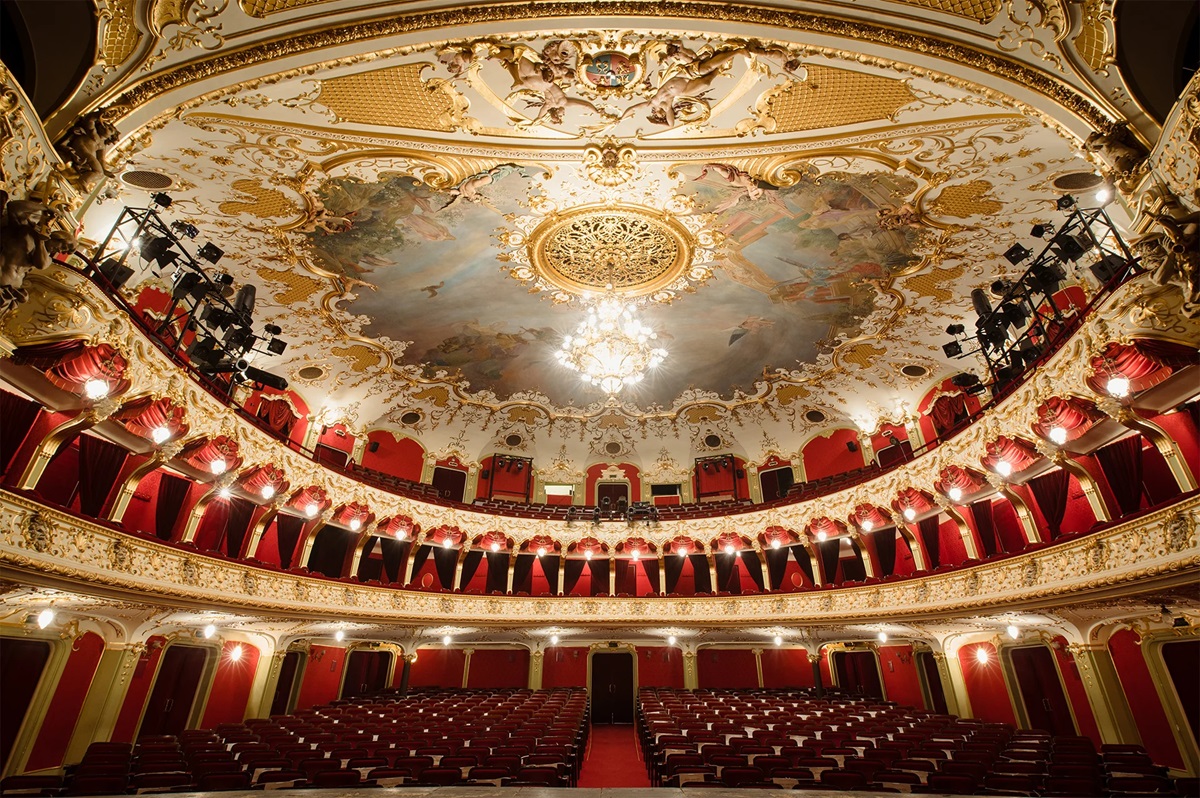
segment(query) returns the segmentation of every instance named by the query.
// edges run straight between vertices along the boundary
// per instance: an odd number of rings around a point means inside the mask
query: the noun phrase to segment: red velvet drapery
[[[285,399],[262,396],[256,414],[273,431],[285,438],[289,436],[295,424],[299,419],[293,412],[291,406]]]
[[[172,439],[186,434],[187,427],[183,422],[185,414],[184,408],[176,406],[172,400],[166,397],[154,400],[150,396],[125,405],[115,416],[117,420],[122,421],[131,433],[149,439],[153,431],[159,428],[165,428],[170,431]]]
[[[1068,496],[1069,473],[1062,469],[1058,469],[1032,480],[1028,484],[1047,523],[1053,540],[1061,534],[1061,527],[1065,514]]]
[[[979,537],[988,556],[1005,551],[996,529],[991,499],[986,499],[973,503],[970,507]]]
[[[940,541],[938,516],[934,515],[919,521],[917,525],[928,559],[927,567],[931,569],[940,566]]]
[[[161,474],[155,509],[155,527],[156,535],[159,539],[166,540],[171,539],[173,528],[191,487],[191,482],[185,478],[164,472]]]
[[[1008,462],[1012,467],[1012,473],[1020,472],[1037,460],[1039,456],[1033,447],[1021,440],[1001,436],[986,445],[987,453],[981,460],[984,466],[990,469],[994,469],[997,463],[1002,460]]]
[[[6,473],[10,462],[23,442],[40,411],[40,405],[36,402],[6,391],[0,391],[0,474]]]
[[[1039,420],[1033,424],[1034,431],[1041,437],[1049,439],[1049,431],[1055,427],[1060,427],[1068,433],[1068,440],[1072,440],[1086,433],[1096,422],[1104,417],[1104,413],[1100,411],[1092,404],[1076,398],[1064,399],[1057,397],[1052,397],[1039,406],[1037,413]]]
[[[65,357],[46,371],[47,378],[56,385],[65,390],[77,393],[82,392],[86,383],[93,379],[105,381],[108,385],[108,395],[117,394],[128,388],[129,382],[122,378],[128,365],[124,357],[113,347],[107,344],[101,344],[94,347],[86,347]]]
[[[1107,380],[1113,376],[1122,376],[1130,380],[1130,392],[1137,393],[1163,381],[1178,369],[1198,362],[1196,348],[1170,342],[1148,339],[1141,339],[1127,345],[1115,342],[1109,343],[1101,356],[1092,359],[1093,374],[1088,378],[1089,385],[1098,393],[1107,394]]]
[[[966,394],[956,393],[941,396],[933,403],[929,410],[929,414],[938,433],[941,434],[952,429],[967,416]]]
[[[81,352],[86,346],[86,342],[82,340],[68,340],[49,343],[33,344],[19,347],[14,351],[13,360],[16,365],[29,366],[43,371],[56,365],[65,359]]]
[[[1140,435],[1134,435],[1108,445],[1097,451],[1097,457],[1121,509],[1123,515],[1137,512],[1140,507],[1143,489],[1142,439]]]
[[[79,470],[80,482],[80,509],[83,514],[92,517],[98,517],[128,455],[127,451],[121,447],[90,435],[81,435],[80,440],[80,466]]]

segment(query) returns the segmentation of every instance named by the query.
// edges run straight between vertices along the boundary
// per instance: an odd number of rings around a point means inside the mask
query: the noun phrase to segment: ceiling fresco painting
[[[474,459],[514,431],[529,454],[586,460],[618,438],[624,457],[650,459],[663,451],[686,464],[711,432],[762,445],[747,456],[788,455],[823,426],[805,418],[814,409],[836,424],[869,430],[908,418],[930,384],[971,364],[948,362],[941,350],[946,325],[968,320],[968,294],[1012,270],[1002,255],[1030,226],[1053,216],[1056,176],[1094,169],[1077,143],[1018,103],[989,88],[883,59],[755,38],[682,31],[532,28],[521,35],[441,39],[260,75],[165,112],[127,166],[171,175],[172,214],[194,221],[226,243],[223,267],[258,287],[258,319],[295,331],[286,354],[271,363],[322,417],[339,418],[358,431],[389,427],[408,409],[422,411],[417,431],[429,450]],[[593,303],[610,293],[634,308],[669,356],[643,380],[611,398],[557,361],[556,353]],[[157,283],[149,273],[130,284],[133,292]],[[928,379],[898,378],[905,365]],[[324,375],[315,383],[301,374],[314,366]]]

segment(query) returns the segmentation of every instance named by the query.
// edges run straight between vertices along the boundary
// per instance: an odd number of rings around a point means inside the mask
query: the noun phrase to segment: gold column
[[[374,536],[378,528],[378,519],[362,529],[356,539],[354,547],[347,558],[349,560],[348,564],[348,568],[344,568],[343,577],[355,577],[359,568],[363,554],[367,544],[371,537]]]
[[[104,420],[119,408],[120,402],[114,399],[103,400],[95,407],[84,409],[77,415],[66,420],[46,434],[28,462],[17,484],[18,488],[30,490],[35,488],[46,467],[57,452],[62,443],[71,439]]]
[[[687,650],[683,653],[684,679],[684,688],[690,690],[694,690],[698,689],[697,651]]]
[[[465,650],[465,656],[462,681],[461,686],[464,690],[468,685],[470,667],[473,649],[469,648]]]
[[[1182,492],[1187,492],[1197,488],[1196,477],[1183,455],[1177,443],[1158,425],[1140,416],[1131,408],[1124,406],[1115,411],[1110,410],[1107,402],[1100,401],[1097,405],[1125,427],[1135,430],[1151,441],[1162,455]]]
[[[557,591],[558,595],[565,595],[565,573],[567,560],[565,546],[559,555],[559,563],[558,572]]]
[[[277,495],[270,505],[268,510],[255,522],[243,545],[243,556],[247,558],[253,558],[256,554],[266,529],[276,518],[281,510],[291,499],[287,496],[281,496]]]
[[[126,644],[117,643],[106,646],[97,667],[64,756],[64,762],[79,762],[88,747],[94,741],[106,741],[110,739],[127,691],[131,674],[145,648],[144,644]]]
[[[1078,668],[1083,686],[1100,732],[1102,742],[1108,744],[1141,744],[1141,738],[1109,650],[1105,644],[1069,644],[1067,648]]]
[[[332,515],[332,508],[323,513],[319,519],[304,536],[301,542],[299,557],[292,562],[293,567],[306,567],[314,545],[316,537],[319,533],[327,524],[329,519]]]
[[[660,550],[658,557],[659,585],[660,593],[664,595],[667,593],[666,577],[665,558],[664,553]]]
[[[942,678],[943,690],[947,703],[948,712],[966,718],[973,717],[964,677],[960,662],[957,655],[947,655],[942,652],[934,652],[933,655],[938,665],[939,674]]]
[[[535,690],[541,690],[543,682],[544,660],[544,650],[538,649],[531,652],[529,673],[528,680],[528,689]]]
[[[517,555],[516,551],[511,551],[508,557],[507,580],[507,591],[510,595],[513,592],[515,564]]]
[[[279,652],[273,641],[266,642],[256,638],[253,642],[247,641],[249,645],[254,645],[260,652],[247,701],[243,711],[243,719],[265,717],[269,715],[270,705],[274,695],[274,689],[277,684],[282,657],[287,652]]]
[[[450,589],[462,589],[466,586],[462,585],[465,560],[470,552],[469,543],[464,540],[463,544],[460,548],[457,559],[455,572],[452,584]]]
[[[1070,458],[1063,451],[1056,451],[1052,459],[1065,470],[1076,477],[1095,516],[1098,521],[1111,521],[1113,516],[1099,489],[1095,479],[1084,467]]]
[[[937,504],[957,526],[969,559],[982,559],[984,550],[978,536],[968,523],[959,508],[946,497],[939,493],[935,493],[934,498]]]
[[[121,523],[138,486],[143,478],[171,460],[183,449],[183,441],[168,441],[162,445],[152,458],[134,469],[122,484],[106,519],[117,524]]]
[[[757,679],[757,685],[761,690],[764,686],[764,682],[762,660],[763,649],[759,648],[753,648],[752,652],[755,658],[755,662]]]
[[[714,594],[719,591],[715,555],[711,552],[706,555],[710,574],[710,582],[711,590]]]
[[[613,597],[616,593],[616,566],[617,560],[615,555],[609,557],[609,567],[608,571],[609,583],[609,595]]]
[[[415,535],[411,538],[405,561],[405,568],[402,586],[407,586],[412,582],[415,559],[415,555],[420,544]]]

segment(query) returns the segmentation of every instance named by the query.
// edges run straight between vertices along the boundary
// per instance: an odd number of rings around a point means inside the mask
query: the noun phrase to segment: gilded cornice
[[[670,624],[744,625],[763,621],[812,624],[853,622],[863,619],[913,620],[1010,608],[1062,604],[1065,598],[1091,599],[1193,580],[1200,565],[1197,526],[1200,498],[1193,497],[1125,524],[1038,551],[951,572],[878,585],[790,594],[713,598],[645,599],[557,597],[493,597],[424,593],[284,574],[208,557],[117,532],[7,492],[0,492],[0,561],[10,568],[37,575],[38,581],[136,596],[147,601],[203,602],[208,606],[325,617],[333,614],[346,621],[445,622],[497,625],[516,617],[553,618],[555,622],[616,625]]]

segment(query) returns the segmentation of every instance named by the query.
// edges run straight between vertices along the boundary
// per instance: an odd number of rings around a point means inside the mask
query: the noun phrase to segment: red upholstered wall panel
[[[994,646],[987,642],[964,645],[957,653],[972,711],[972,716],[989,721],[1017,724],[1009,692],[1003,677],[1002,666]],[[977,652],[980,648],[988,653],[987,663],[979,663]]]
[[[226,641],[223,646],[218,661],[207,705],[199,728],[213,728],[222,723],[240,723],[246,716],[249,697],[260,657],[260,650],[246,642]],[[233,660],[231,653],[240,644],[242,652],[240,659]]]
[[[341,424],[337,424],[326,428],[325,432],[319,435],[316,442],[331,448],[349,453],[353,450],[355,442],[354,436],[350,434],[345,426]]]
[[[1109,639],[1109,649],[1145,748],[1156,764],[1183,769],[1184,763],[1148,667],[1142,647],[1138,645],[1140,638],[1138,634],[1130,630],[1120,630]]]
[[[585,477],[585,504],[592,505],[596,502],[596,492],[595,487],[600,475],[611,464],[602,463],[594,464],[587,469]],[[616,464],[625,474],[630,481],[630,502],[641,501],[640,469],[635,465],[627,463]]]
[[[461,649],[435,648],[420,648],[417,653],[417,661],[412,664],[410,675],[410,687],[442,687],[457,688],[462,686],[463,673],[465,661],[465,651]]]
[[[1060,636],[1055,638],[1056,647],[1051,649],[1065,685],[1067,698],[1072,708],[1080,734],[1091,738],[1098,748],[1102,743],[1094,715],[1087,697],[1078,667],[1066,646],[1068,641]]]
[[[993,502],[994,522],[1005,551],[1009,552],[1022,551],[1027,544],[1018,518],[1011,502],[1004,497]]]
[[[155,532],[155,507],[162,471],[155,470],[142,478],[132,496],[122,520],[122,528],[129,531],[142,533],[153,536]]]
[[[419,482],[423,466],[424,450],[420,443],[411,438],[403,437],[398,440],[388,431],[372,431],[367,438],[367,445],[363,452],[362,465],[367,468],[414,482]],[[377,451],[371,453],[370,448],[373,443],[379,443]]]
[[[1200,463],[1200,436],[1188,412],[1174,412],[1152,417],[1151,420],[1158,424],[1179,446],[1184,462],[1189,463],[1195,476],[1200,476],[1195,473]]]
[[[132,742],[161,657],[165,638],[160,636],[153,636],[147,640],[147,651],[134,667],[130,681],[111,739],[115,742]]]
[[[672,646],[637,647],[637,681],[639,687],[661,687],[684,688],[683,654],[681,650]]]
[[[467,680],[467,686],[471,688],[523,688],[528,687],[530,658],[528,649],[476,649],[471,656]]]
[[[858,431],[851,429],[834,430],[828,437],[817,437],[804,446],[802,451],[805,474],[808,481],[836,475],[860,468],[864,465],[863,454],[860,446],[856,452],[849,452],[846,443],[852,441],[858,444]]]
[[[73,416],[73,413],[54,413],[42,409],[37,416],[19,448],[13,457],[4,476],[4,485],[14,485],[20,478],[25,467],[46,435],[53,429]]]
[[[939,527],[940,564],[953,566],[962,563],[967,557],[967,551],[959,528],[956,522],[948,518],[944,518]]]
[[[878,647],[878,652],[882,678],[888,700],[903,705],[914,707],[919,709],[924,708],[924,699],[919,680],[916,661],[911,645],[890,645]]]
[[[761,661],[764,687],[769,688],[809,687],[814,684],[812,668],[807,658],[807,653],[804,649],[770,648],[762,650]]]
[[[65,753],[104,649],[104,640],[99,635],[89,632],[73,642],[65,667],[55,689],[44,721],[32,749],[25,769],[31,771],[62,766]]]
[[[746,649],[726,649],[706,648],[697,653],[698,671],[698,685],[702,688],[753,688],[758,686],[758,677],[756,660],[753,651]]]
[[[346,649],[339,647],[313,645],[311,649],[302,674],[302,680],[295,707],[296,711],[337,700],[347,653]]]
[[[587,687],[587,671],[588,647],[574,647],[554,646],[545,650],[543,666],[543,689],[561,687]]]
[[[1095,524],[1097,519],[1088,502],[1078,478],[1073,474],[1069,476],[1068,499],[1063,522],[1061,528],[1063,534],[1088,531]]]

